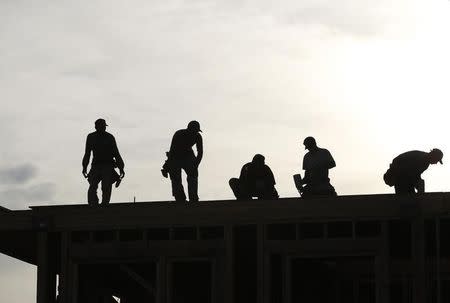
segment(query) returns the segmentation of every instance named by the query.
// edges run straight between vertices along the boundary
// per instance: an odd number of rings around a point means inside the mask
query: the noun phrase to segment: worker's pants
[[[171,165],[170,171],[169,173],[171,181],[172,187],[172,194],[177,202],[186,202],[186,197],[182,183],[182,170],[184,170],[187,176],[188,193],[190,202],[196,202],[199,200],[198,193],[198,168],[195,162],[195,159],[190,160],[178,161],[174,161]]]
[[[425,189],[425,185],[424,182],[425,181],[420,178],[413,178],[404,177],[400,178],[397,178],[397,179],[394,185],[396,195],[397,194],[415,194],[417,189],[417,193],[423,193]]]
[[[92,167],[88,175],[89,188],[88,191],[88,204],[93,205],[98,205],[99,201],[97,194],[98,185],[101,181],[102,197],[102,204],[108,204],[110,201],[112,189],[112,184],[117,181],[119,177],[117,173],[112,166],[106,165],[104,166],[98,166]]]
[[[404,181],[402,182],[401,182],[394,184],[395,192],[397,194],[413,194],[417,192],[415,190],[416,186],[415,182],[411,181],[412,182]]]
[[[253,196],[259,199],[278,199],[279,196],[274,186],[269,186],[262,188],[259,190],[253,189],[249,186],[240,181],[238,178],[232,178],[229,180],[229,184],[237,200],[251,200]]]
[[[333,186],[328,182],[324,183],[314,184],[306,184],[303,188],[302,193],[302,197],[305,198],[316,197],[337,196],[337,194]]]

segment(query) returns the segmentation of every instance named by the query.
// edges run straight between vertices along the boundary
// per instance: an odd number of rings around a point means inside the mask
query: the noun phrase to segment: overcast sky
[[[81,176],[81,161],[86,135],[94,129],[94,121],[100,117],[105,118],[125,161],[126,178],[119,189],[113,191],[112,202],[172,200],[169,181],[161,177],[160,170],[173,132],[184,127],[193,118],[201,122],[206,153],[200,167],[199,194],[201,200],[228,199],[232,194],[227,184],[229,178],[238,175],[242,165],[258,153],[264,154],[276,177],[278,191],[282,197],[297,196],[291,175],[300,172],[304,150],[301,143],[306,136],[315,136],[319,146],[329,149],[338,164],[331,174],[332,182],[339,195],[394,192],[382,182],[382,176],[392,159],[400,153],[412,149],[427,151],[436,146],[444,151],[444,165],[432,166],[424,175],[427,191],[450,191],[450,181],[448,121],[450,54],[450,2],[446,0],[383,0],[217,1],[212,0],[168,1],[48,1],[0,0],[0,154],[0,205],[13,209],[23,209],[31,205],[85,203],[87,183]],[[1,257],[0,286],[0,301],[11,303],[34,302],[35,276],[33,267]]]

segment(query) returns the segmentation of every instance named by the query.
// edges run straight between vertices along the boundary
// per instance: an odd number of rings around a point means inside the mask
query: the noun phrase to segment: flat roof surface
[[[181,226],[208,226],[254,224],[320,222],[367,220],[388,220],[400,218],[428,217],[433,218],[450,216],[450,193],[444,193],[429,193],[418,195],[407,195],[401,196],[392,194],[343,196],[311,199],[291,198],[284,198],[276,200],[258,200],[240,201],[232,200],[204,201],[193,203],[159,202],[113,203],[106,206],[92,206],[84,204],[33,206],[28,210],[11,211],[4,208],[0,210],[0,252],[30,263],[34,263],[36,248],[36,236],[39,231],[59,232],[139,229],[166,228]]]

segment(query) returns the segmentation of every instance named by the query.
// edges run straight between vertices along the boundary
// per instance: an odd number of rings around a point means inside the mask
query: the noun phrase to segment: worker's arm
[[[330,169],[336,167],[336,165],[335,161],[332,156],[330,152],[328,151],[327,150],[329,157],[328,167],[326,168]]]
[[[124,169],[124,162],[120,154],[114,137],[113,138],[113,154],[116,161],[117,167],[119,168],[120,174],[120,178],[124,178],[125,174]]]
[[[269,168],[271,167],[266,166],[267,172],[267,179],[269,183],[269,185],[274,186],[276,183],[274,175],[271,169]]]
[[[242,182],[247,182],[248,178],[248,166],[249,164],[248,163],[244,165],[243,166],[241,169],[239,179]]]
[[[82,161],[82,173],[85,178],[87,178],[87,167],[89,163],[90,159],[90,155],[92,150],[92,148],[91,140],[88,134],[86,141],[85,148],[85,152]]]
[[[306,169],[308,170],[305,170],[305,174],[303,180],[302,178],[302,183],[305,184],[311,183],[310,182],[310,170]]]
[[[197,166],[199,165],[202,159],[203,155],[203,142],[202,137],[199,133],[198,135],[196,144],[197,152],[196,162]]]
[[[303,170],[305,170],[305,174],[303,179],[302,180],[302,184],[308,184],[310,181],[310,168],[308,154],[306,154],[303,159]]]
[[[170,159],[170,154],[174,152],[177,148],[178,140],[179,134],[178,136],[179,132],[177,132],[179,131],[175,132],[172,138],[168,156]]]

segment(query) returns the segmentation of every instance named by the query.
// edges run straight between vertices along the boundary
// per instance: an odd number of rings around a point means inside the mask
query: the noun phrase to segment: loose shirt
[[[429,154],[425,152],[415,150],[413,151],[409,151],[402,154],[393,159],[390,169],[396,178],[404,179],[417,180],[421,179],[421,174],[428,168],[430,164],[429,159]]]
[[[93,154],[92,167],[104,165],[110,165],[114,166],[116,164],[119,169],[123,170],[124,166],[123,160],[119,152],[115,139],[113,135],[107,132],[100,132],[96,131],[88,135],[86,141],[85,154],[82,162],[83,168],[87,167],[89,163],[91,150]]]
[[[328,173],[329,169],[335,167],[336,165],[335,161],[330,153],[327,149],[317,148],[317,150],[311,151],[305,154],[303,161],[303,168],[306,172],[307,183],[317,184],[327,182],[329,181]]]
[[[194,154],[192,147],[196,144],[198,154],[197,155],[198,160],[201,160],[203,152],[203,146],[202,137],[200,133],[192,132],[187,129],[182,129],[175,132],[172,139],[169,155],[170,158],[174,160],[180,160],[192,157]]]

